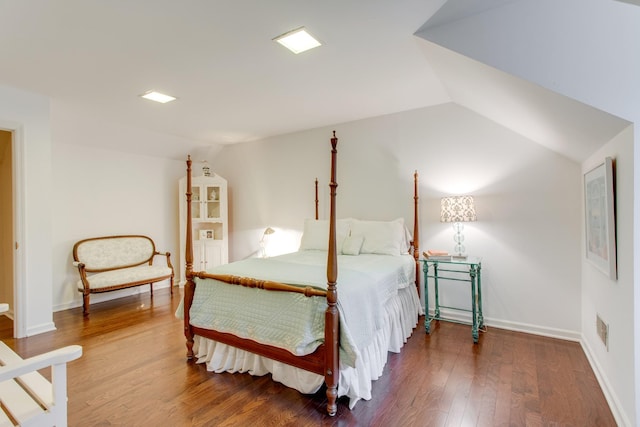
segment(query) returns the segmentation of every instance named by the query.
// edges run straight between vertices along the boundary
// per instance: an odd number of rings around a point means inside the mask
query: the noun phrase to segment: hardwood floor
[[[173,316],[180,299],[179,291],[171,298],[167,289],[154,291],[153,301],[147,294],[92,305],[90,319],[83,319],[81,308],[53,313],[57,331],[17,340],[11,338],[11,322],[0,315],[0,334],[5,342],[24,358],[65,345],[78,344],[83,346],[84,356],[68,366],[69,426],[441,426],[614,426],[615,422],[581,347],[576,343],[495,329],[481,335],[479,345],[473,345],[469,326],[440,322],[430,336],[424,334],[421,321],[401,354],[390,354],[384,375],[373,383],[373,400],[358,402],[353,410],[349,410],[345,399],[339,399],[338,413],[334,418],[326,416],[324,390],[308,397],[274,382],[268,377],[253,377],[247,374],[216,374],[207,372],[204,366],[187,362],[181,321]]]

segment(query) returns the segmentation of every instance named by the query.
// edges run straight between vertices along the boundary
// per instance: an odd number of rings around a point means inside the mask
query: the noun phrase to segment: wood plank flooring
[[[373,399],[360,402],[350,411],[346,399],[340,399],[336,417],[326,416],[324,390],[312,395],[303,395],[272,381],[269,376],[255,377],[245,374],[216,374],[207,372],[204,366],[187,362],[181,321],[173,317],[181,297],[179,291],[171,298],[167,288],[154,291],[153,300],[145,294],[92,305],[90,319],[83,319],[81,307],[53,314],[57,331],[17,340],[12,338],[11,321],[0,315],[0,337],[21,356],[27,357],[69,344],[81,344],[85,355],[68,366],[69,426],[471,426],[615,426],[615,422],[581,347],[576,343],[495,329],[482,334],[478,345],[473,345],[469,326],[441,322],[436,325],[431,335],[425,335],[421,321],[401,354],[390,354],[384,375],[373,384]]]

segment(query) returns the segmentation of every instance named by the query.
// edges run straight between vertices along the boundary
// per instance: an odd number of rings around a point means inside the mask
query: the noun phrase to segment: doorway
[[[0,129],[0,303],[9,303],[9,311],[0,316],[0,333],[2,338],[8,338],[13,337],[14,299],[14,231],[13,174],[13,132]]]

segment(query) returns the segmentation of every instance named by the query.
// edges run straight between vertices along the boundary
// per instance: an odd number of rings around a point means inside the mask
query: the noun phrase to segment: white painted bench
[[[0,427],[11,426],[50,426],[63,427],[67,426],[67,363],[78,358],[82,355],[82,347],[77,345],[68,346],[29,358],[23,359],[10,349],[5,343],[0,341],[0,409]],[[51,366],[51,376],[51,383],[37,371]]]
[[[155,244],[151,238],[141,235],[122,235],[101,237],[85,239],[75,243],[73,250],[74,264],[78,269],[81,279],[77,282],[78,290],[83,293],[83,312],[86,317],[89,313],[89,299],[91,293],[100,293],[148,284],[153,296],[153,283],[169,279],[171,291],[173,294],[173,285],[174,271],[170,261],[170,252],[162,253],[156,251]],[[152,265],[155,255],[161,255],[166,257],[166,266]]]

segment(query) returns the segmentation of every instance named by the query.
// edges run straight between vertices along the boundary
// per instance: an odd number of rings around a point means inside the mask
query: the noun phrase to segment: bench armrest
[[[79,358],[82,354],[82,347],[78,345],[71,345],[22,360],[13,362],[8,365],[0,367],[0,382],[8,380],[35,371],[52,366],[63,364]]]
[[[167,264],[167,266],[173,269],[173,267],[170,260],[170,252],[165,252],[163,253],[156,251],[155,250],[154,255],[166,256]]]

